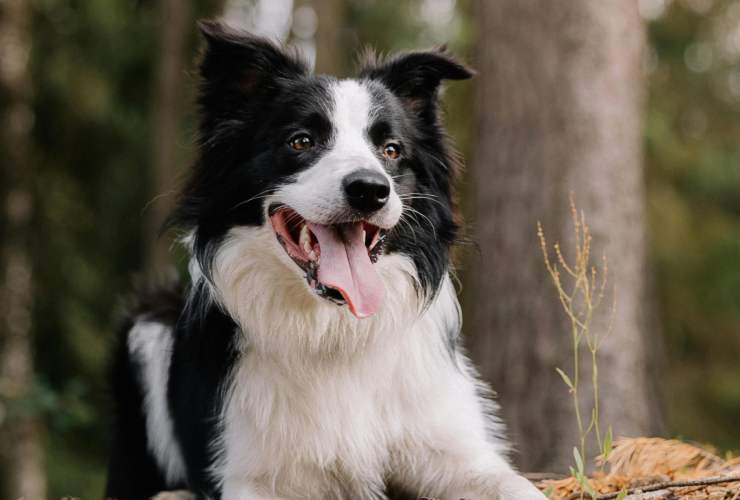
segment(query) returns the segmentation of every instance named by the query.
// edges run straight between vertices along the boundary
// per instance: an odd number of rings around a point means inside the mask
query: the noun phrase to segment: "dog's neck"
[[[448,330],[459,330],[459,308],[452,284],[447,277],[436,296],[428,303],[419,296],[415,267],[409,258],[398,254],[381,256],[376,265],[385,285],[385,298],[382,309],[371,318],[358,319],[351,314],[346,306],[338,306],[312,292],[293,263],[279,246],[272,231],[264,227],[237,227],[229,232],[213,259],[208,287],[211,297],[238,325],[242,333],[238,341],[239,348],[289,362],[305,362],[316,357],[338,360],[349,359],[361,353],[367,353],[371,344],[382,343],[388,336],[401,335],[421,323],[433,322]],[[190,271],[193,281],[205,280],[195,260],[191,259]]]

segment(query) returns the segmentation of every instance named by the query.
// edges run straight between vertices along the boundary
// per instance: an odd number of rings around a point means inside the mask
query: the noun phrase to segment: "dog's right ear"
[[[251,34],[231,28],[219,21],[200,21],[198,24],[207,44],[200,66],[201,86],[201,98],[222,98],[229,101],[240,98],[248,98],[257,94],[268,94],[279,89],[282,82],[308,74],[308,68],[297,56],[286,53],[282,48],[267,40]]]
[[[444,46],[436,50],[404,53],[384,60],[378,57],[372,52],[366,52],[359,77],[380,81],[399,97],[406,107],[416,112],[427,110],[435,110],[440,84],[446,80],[465,80],[471,78],[475,72],[451,56]]]

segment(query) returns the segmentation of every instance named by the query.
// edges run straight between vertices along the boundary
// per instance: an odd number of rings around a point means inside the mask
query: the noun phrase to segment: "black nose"
[[[390,192],[390,185],[386,176],[379,172],[368,169],[362,169],[351,173],[343,179],[343,186],[348,203],[353,209],[367,213],[374,212],[382,208],[387,203]]]

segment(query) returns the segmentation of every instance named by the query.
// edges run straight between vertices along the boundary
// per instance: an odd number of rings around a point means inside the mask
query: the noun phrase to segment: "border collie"
[[[457,235],[452,191],[456,165],[438,116],[438,92],[441,81],[469,79],[471,71],[442,50],[406,53],[385,60],[369,57],[355,80],[311,74],[300,58],[267,41],[212,21],[200,24],[207,46],[200,65],[198,157],[170,223],[183,231],[190,254],[188,285],[149,290],[129,313],[116,361],[113,387],[117,405],[107,496],[124,500],[149,498],[164,490],[187,490],[197,497],[230,500],[301,499],[407,499],[423,495],[442,499],[541,499],[545,497],[509,465],[501,426],[493,415],[496,408],[460,346],[461,311],[450,277],[450,249]]]

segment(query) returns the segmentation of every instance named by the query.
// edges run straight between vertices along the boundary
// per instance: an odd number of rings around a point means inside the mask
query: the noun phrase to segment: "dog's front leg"
[[[441,500],[542,500],[546,497],[530,482],[519,474],[493,449],[476,450],[477,446],[472,449],[464,450],[453,446],[451,450],[427,449],[418,454],[413,460],[413,466],[399,467],[399,483],[420,492],[424,496]]]
[[[222,500],[284,500],[283,498],[266,493],[259,488],[251,480],[240,478],[231,478],[224,481]]]
[[[522,499],[541,500],[547,497],[528,480],[512,470],[511,473],[497,479],[497,487],[499,491],[499,496],[503,499]]]
[[[479,500],[487,499],[510,500],[542,500],[546,497],[528,480],[513,470],[494,474],[483,474],[476,477],[471,477],[468,484],[451,490],[449,496],[450,500]]]

